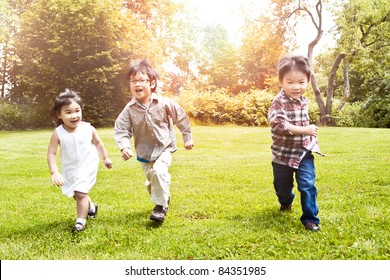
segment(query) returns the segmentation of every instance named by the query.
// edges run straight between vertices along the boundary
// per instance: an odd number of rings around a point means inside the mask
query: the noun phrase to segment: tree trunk
[[[340,53],[336,58],[331,69],[331,70],[328,81],[327,101],[326,102],[326,114],[330,117],[332,114],[332,100],[333,102],[335,83],[336,73],[342,60],[345,59],[346,54],[344,53]]]
[[[350,87],[348,73],[348,64],[345,58],[344,59],[344,69],[343,73],[344,77],[344,96],[342,101],[338,107],[339,110],[341,110],[345,104],[345,103],[349,101],[350,93]]]
[[[7,61],[7,43],[6,43],[3,48],[3,55],[2,59],[3,63],[1,65],[1,99],[5,99],[5,88],[6,84],[7,66],[8,68]]]
[[[308,57],[312,67],[311,83],[315,96],[316,101],[319,107],[320,113],[320,121],[321,125],[325,125],[329,123],[330,119],[327,113],[325,105],[322,99],[321,95],[316,78],[314,73],[313,62],[313,52],[314,48],[317,44],[321,38],[323,34],[322,25],[322,1],[318,0],[316,7],[316,11],[318,18],[318,22],[316,22],[312,14],[307,10],[306,11],[310,16],[317,30],[317,34],[315,39],[308,45]]]

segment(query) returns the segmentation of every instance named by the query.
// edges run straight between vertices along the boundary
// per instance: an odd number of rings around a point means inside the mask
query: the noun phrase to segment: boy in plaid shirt
[[[268,118],[270,122],[273,143],[271,147],[272,151],[272,162],[274,178],[274,186],[278,200],[281,205],[280,211],[290,211],[295,195],[293,191],[294,181],[294,172],[299,191],[301,194],[301,205],[303,214],[300,219],[306,230],[316,231],[320,230],[319,226],[320,220],[317,215],[319,211],[317,203],[317,189],[314,183],[316,178],[313,152],[321,154],[319,148],[317,141],[317,135],[318,127],[310,123],[308,111],[308,100],[303,96],[309,84],[311,73],[310,61],[305,57],[294,55],[286,55],[279,61],[278,68],[278,76],[282,89],[275,97],[268,114]]]

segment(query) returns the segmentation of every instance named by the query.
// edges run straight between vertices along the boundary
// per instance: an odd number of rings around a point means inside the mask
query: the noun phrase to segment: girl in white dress
[[[68,197],[74,197],[77,205],[77,219],[72,231],[81,231],[85,229],[87,217],[92,218],[96,217],[98,209],[98,205],[92,202],[88,194],[93,185],[95,184],[99,161],[99,154],[102,158],[105,166],[110,169],[112,167],[112,163],[107,154],[106,150],[102,141],[98,135],[96,129],[88,123],[82,121],[82,109],[83,105],[79,96],[73,91],[67,89],[57,97],[51,109],[51,115],[53,122],[58,126],[52,134],[48,148],[47,158],[53,185],[57,186],[62,188],[62,192]],[[58,145],[60,148],[60,156],[62,175],[59,171],[56,158]]]

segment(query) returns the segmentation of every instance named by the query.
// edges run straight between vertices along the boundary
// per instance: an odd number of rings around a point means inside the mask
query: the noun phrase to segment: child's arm
[[[194,147],[194,143],[193,140],[189,140],[184,142],[185,149],[190,150]]]
[[[292,125],[293,124],[288,124],[287,126],[287,130],[293,135],[302,135],[317,136],[318,127],[316,125],[312,124],[305,127]]]
[[[184,144],[185,149],[190,150],[194,147],[194,142],[192,139],[192,135],[191,130],[190,121],[183,108],[177,103],[171,100],[170,101],[170,106],[168,106],[168,113],[171,117],[176,125],[179,129],[182,134],[183,138]]]
[[[121,150],[122,155],[122,159],[125,161],[127,161],[127,160],[132,158],[133,156],[134,158],[134,152],[129,148],[125,148]]]
[[[54,131],[51,136],[48,148],[47,157],[48,164],[51,175],[52,184],[56,186],[60,186],[64,185],[64,179],[62,175],[59,172],[56,160],[57,148],[58,148],[59,140],[56,131]]]
[[[113,168],[112,167],[112,163],[108,156],[103,142],[100,137],[99,137],[95,128],[93,126],[92,131],[92,143],[96,146],[97,150],[103,161],[105,166],[109,169]]]
[[[276,133],[279,134],[302,135],[317,136],[318,127],[314,124],[306,126],[298,126],[291,124],[282,103],[278,101],[274,101],[272,104],[268,114],[268,119],[271,125],[271,129]]]
[[[131,130],[132,125],[131,121],[129,118],[129,111],[128,106],[126,106],[117,118],[115,122],[114,131],[114,138],[117,143],[119,148],[120,148],[122,155],[122,159],[126,161],[127,160],[135,156],[134,155],[134,154],[130,147],[131,147],[131,143],[130,140],[132,136],[132,128]]]

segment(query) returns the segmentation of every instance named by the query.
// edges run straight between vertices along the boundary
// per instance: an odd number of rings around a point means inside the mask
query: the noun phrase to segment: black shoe
[[[291,211],[292,209],[292,205],[291,204],[289,205],[281,205],[280,210],[280,211],[284,212],[285,211]]]
[[[90,208],[88,211],[88,218],[92,219],[95,218],[96,218],[98,211],[98,206],[97,204],[93,204],[95,205],[95,209],[94,213]]]
[[[320,229],[318,225],[314,223],[310,222],[308,222],[305,224],[305,228],[306,230],[315,231],[319,231]]]
[[[150,219],[158,222],[162,222],[164,221],[166,216],[166,212],[168,211],[168,208],[164,208],[164,207],[160,205],[156,205],[150,217]]]

